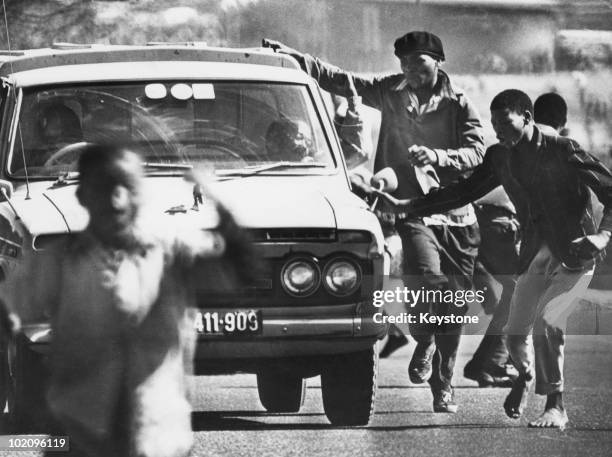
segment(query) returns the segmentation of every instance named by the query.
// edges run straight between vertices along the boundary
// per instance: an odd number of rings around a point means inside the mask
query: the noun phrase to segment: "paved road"
[[[568,337],[566,367],[568,387],[566,397],[571,423],[565,431],[528,429],[525,420],[513,421],[505,417],[501,407],[506,391],[501,389],[479,389],[470,381],[456,376],[457,394],[460,409],[457,415],[435,414],[431,413],[431,398],[428,389],[410,384],[407,378],[406,369],[413,346],[401,350],[390,359],[381,361],[376,414],[371,426],[360,428],[340,428],[330,426],[323,412],[318,378],[310,379],[304,409],[298,414],[266,414],[258,401],[255,377],[251,375],[223,376],[193,378],[195,389],[194,427],[196,431],[196,445],[193,456],[227,456],[252,457],[309,456],[335,457],[350,456],[496,456],[612,456],[612,336]],[[463,367],[480,337],[464,337],[457,367]],[[534,417],[543,406],[543,399],[532,395],[527,417]],[[0,456],[33,457],[41,454],[0,452]]]
[[[612,336],[586,337],[568,337],[566,367],[568,385],[566,399],[571,422],[566,431],[527,429],[526,420],[514,421],[505,417],[501,407],[506,391],[502,389],[478,389],[476,384],[460,376],[456,377],[459,411],[457,415],[432,414],[429,389],[409,384],[406,371],[412,348],[402,349],[390,359],[381,361],[376,415],[370,427],[353,429],[330,427],[322,411],[321,395],[317,378],[310,379],[304,409],[299,414],[283,415],[269,415],[263,412],[258,400],[254,376],[247,375],[198,378],[196,382],[198,389],[194,419],[197,441],[196,456],[323,456],[327,457],[358,456],[612,456]],[[457,365],[462,368],[479,338],[466,336]],[[532,395],[527,417],[534,417],[543,406],[543,399]]]

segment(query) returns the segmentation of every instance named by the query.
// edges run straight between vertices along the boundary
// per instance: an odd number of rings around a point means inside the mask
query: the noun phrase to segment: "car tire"
[[[374,403],[377,389],[378,353],[375,346],[367,350],[354,353],[333,356],[321,374],[321,384],[323,403],[325,413],[331,423],[338,426],[352,426],[367,425],[370,421],[374,411]]]
[[[299,411],[304,402],[306,390],[306,380],[298,376],[275,372],[264,372],[257,374],[257,382],[259,397],[262,405],[268,412],[275,413],[294,413]]]
[[[10,427],[14,433],[37,433],[45,432],[49,416],[44,391],[44,387],[47,374],[44,365],[44,357],[40,354],[33,351],[28,347],[27,338],[22,335],[18,335],[15,340],[14,357],[11,364],[10,376],[8,382],[8,393],[7,397],[9,417],[8,418]]]

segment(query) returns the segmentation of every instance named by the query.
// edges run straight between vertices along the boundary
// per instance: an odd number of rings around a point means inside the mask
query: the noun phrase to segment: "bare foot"
[[[530,383],[522,378],[517,378],[514,382],[510,392],[504,402],[504,409],[507,416],[513,419],[517,419],[521,417],[526,405]]]
[[[556,428],[563,429],[568,422],[568,417],[564,409],[562,410],[558,408],[550,408],[545,410],[543,414],[533,421],[529,422],[528,427],[547,428]]]

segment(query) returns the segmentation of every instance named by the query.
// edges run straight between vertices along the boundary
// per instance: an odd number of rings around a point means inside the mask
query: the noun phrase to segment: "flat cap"
[[[424,31],[412,31],[397,39],[394,44],[395,50],[395,55],[399,57],[405,55],[413,53],[422,53],[427,54],[441,61],[445,60],[442,42],[439,37],[431,33]]]

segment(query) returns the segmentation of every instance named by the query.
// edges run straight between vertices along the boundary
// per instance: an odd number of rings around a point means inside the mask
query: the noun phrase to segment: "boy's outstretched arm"
[[[465,205],[474,201],[483,196],[501,184],[493,170],[493,164],[491,159],[485,156],[485,160],[482,164],[475,168],[473,173],[467,178],[462,179],[442,188],[434,190],[425,196],[417,198],[400,200],[384,193],[379,193],[391,207],[394,213],[405,213],[416,216],[427,216],[433,214],[442,213]]]

